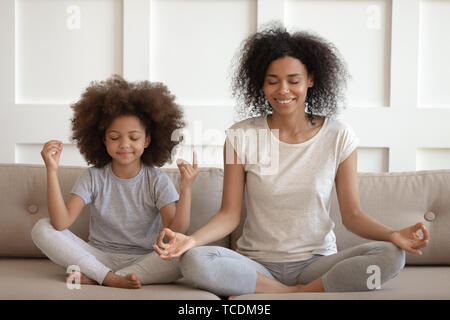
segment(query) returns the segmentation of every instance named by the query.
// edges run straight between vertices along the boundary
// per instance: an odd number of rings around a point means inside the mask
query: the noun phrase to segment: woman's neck
[[[141,163],[140,161],[135,163],[124,165],[121,164],[113,160],[111,164],[111,168],[113,172],[118,178],[125,179],[129,179],[135,177],[140,172],[141,168]]]
[[[309,118],[308,118],[305,113],[295,116],[293,115],[281,116],[277,114],[268,115],[267,118],[268,125],[270,129],[279,129],[279,140],[288,143],[301,143],[308,140],[318,133],[324,122],[324,118],[319,118],[314,120],[314,124],[312,124]]]
[[[287,135],[294,136],[301,134],[310,130],[313,126],[308,118],[307,118],[305,113],[301,114],[292,115],[292,114],[284,116],[275,113],[267,116],[269,127],[272,129],[279,129],[280,134],[282,133]]]

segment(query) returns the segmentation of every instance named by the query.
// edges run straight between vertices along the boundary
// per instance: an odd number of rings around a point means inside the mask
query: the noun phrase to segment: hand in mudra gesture
[[[42,157],[46,166],[47,170],[53,171],[57,171],[59,166],[59,162],[63,147],[63,143],[61,141],[55,140],[50,140],[44,144],[41,154]]]
[[[400,230],[394,231],[391,235],[390,240],[399,247],[404,250],[415,254],[422,255],[422,251],[418,250],[428,245],[429,239],[429,233],[422,221],[414,225]],[[418,231],[421,230],[424,237],[419,236]]]
[[[157,242],[153,247],[155,251],[161,259],[166,260],[171,260],[179,257],[185,252],[195,246],[195,241],[193,237],[184,235],[185,234],[174,232],[168,228],[164,228],[158,237]],[[165,237],[169,240],[166,243],[163,241]]]

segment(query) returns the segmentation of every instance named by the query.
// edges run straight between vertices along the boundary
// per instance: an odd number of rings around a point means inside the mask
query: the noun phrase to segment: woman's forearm
[[[240,212],[229,212],[221,210],[217,213],[201,228],[192,234],[193,239],[194,238],[196,246],[201,246],[220,239],[226,236],[232,232],[238,227],[240,220]]]
[[[67,228],[69,223],[69,214],[63,198],[58,179],[57,171],[47,171],[47,197],[48,209],[50,217],[51,222],[54,228],[58,230],[63,230]]]
[[[393,230],[387,227],[368,215],[361,211],[359,211],[351,216],[351,217],[348,221],[344,222],[345,227],[350,231],[364,238],[374,240],[385,241],[389,241]]]

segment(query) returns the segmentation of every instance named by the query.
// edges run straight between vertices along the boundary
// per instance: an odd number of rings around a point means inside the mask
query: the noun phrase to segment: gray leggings
[[[320,277],[326,292],[368,291],[376,288],[367,283],[372,283],[369,278],[378,272],[372,268],[377,268],[380,278],[378,283],[382,284],[396,276],[405,265],[405,252],[390,242],[378,241],[363,244],[326,256],[316,255],[306,261],[282,263],[263,263],[252,260],[236,252],[226,248],[215,246],[204,246],[191,249],[180,258],[180,269],[185,279],[193,286],[210,291],[220,296],[240,295],[254,293],[257,276],[257,272],[265,276],[276,280],[286,285],[307,284]]]
[[[79,267],[81,272],[91,279],[102,284],[108,272],[112,271],[116,274],[124,276],[130,273],[135,273],[142,284],[169,283],[181,278],[181,274],[178,266],[178,259],[167,261],[160,259],[158,255],[154,252],[143,255],[111,253],[104,252],[87,243],[68,230],[58,231],[51,224],[49,219],[40,219],[33,228],[31,233],[32,239],[36,246],[51,260],[55,263],[65,268],[71,265],[75,265]]]

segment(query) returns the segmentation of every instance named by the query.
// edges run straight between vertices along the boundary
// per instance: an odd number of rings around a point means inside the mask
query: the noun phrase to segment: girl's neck
[[[111,168],[113,172],[118,178],[125,179],[129,179],[134,177],[137,176],[141,169],[141,163],[140,161],[135,163],[124,165],[121,164],[113,160],[111,164]]]

